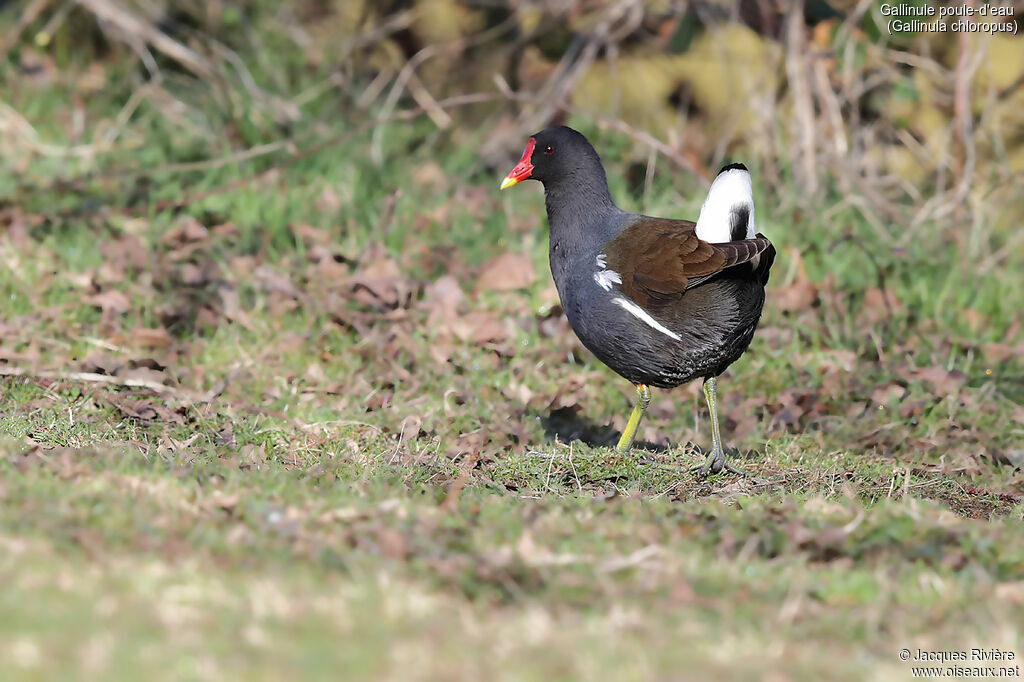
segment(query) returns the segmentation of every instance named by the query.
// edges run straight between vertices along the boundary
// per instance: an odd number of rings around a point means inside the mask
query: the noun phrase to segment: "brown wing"
[[[606,246],[605,252],[607,268],[618,273],[622,280],[620,288],[624,294],[642,307],[668,302],[679,297],[686,291],[727,268],[751,261],[771,247],[770,241],[761,236],[751,239],[712,244],[699,239],[695,232],[695,224],[690,221],[644,217],[626,229]]]

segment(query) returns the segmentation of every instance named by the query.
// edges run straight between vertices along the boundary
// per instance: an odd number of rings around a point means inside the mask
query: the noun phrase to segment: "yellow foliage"
[[[454,41],[479,29],[482,24],[482,18],[480,14],[463,7],[455,0],[417,0],[415,7],[416,12],[413,27],[414,33],[426,44],[437,45]]]
[[[1024,88],[1018,87],[1010,96],[999,100],[998,95],[1010,87],[1024,76],[1024,39],[997,34],[988,40],[985,58],[972,79],[971,108],[975,115],[984,115],[993,125],[999,128],[996,132],[1008,136],[1024,134]]]
[[[866,151],[865,158],[877,169],[882,172],[891,173],[913,184],[921,184],[926,178],[929,171],[913,153],[903,145],[893,144],[876,144]]]
[[[629,123],[662,135],[679,127],[681,121],[669,98],[683,84],[691,92],[696,103],[706,115],[704,122],[711,134],[749,135],[755,131],[756,115],[761,102],[773,102],[781,67],[781,49],[743,25],[730,24],[700,35],[685,54],[637,54],[594,64],[577,85],[573,99],[579,106],[611,116],[619,116]]]
[[[1007,164],[1010,171],[1016,174],[1024,174],[1024,146],[1018,145],[1007,154]]]
[[[390,40],[386,40],[375,44],[367,56],[366,61],[367,65],[378,71],[396,71],[400,69],[406,61],[405,55],[397,44]]]
[[[339,26],[348,36],[353,34],[359,29],[359,22],[366,18],[367,11],[366,0],[335,0],[332,5],[334,13],[332,24]],[[369,21],[371,26],[373,21]]]
[[[925,105],[919,107],[910,119],[909,124],[911,130],[921,140],[933,163],[938,164],[941,159],[948,157],[951,134],[950,118],[935,106]]]
[[[768,101],[774,101],[783,70],[781,46],[763,38],[746,26],[738,24],[728,24],[716,30],[708,30],[694,40],[689,50],[680,57],[678,73],[689,86],[698,104],[707,114],[707,123],[724,133],[734,129],[746,134],[753,131],[759,107]]]
[[[311,44],[307,52],[307,56],[319,58],[333,53],[337,47],[357,36],[360,31],[376,25],[378,18],[372,7],[366,7],[366,0],[334,0],[321,16],[317,15],[317,20],[304,26],[311,39]]]
[[[984,88],[990,84],[1003,91],[1024,75],[1024,39],[998,34],[991,37],[988,41],[985,59],[975,75],[975,82],[977,86]]]
[[[674,111],[669,103],[669,97],[679,83],[679,57],[666,55],[624,57],[614,61],[605,61],[594,63],[575,88],[574,101],[580,107],[609,116],[618,117],[635,126],[662,133],[672,128],[676,120]]]
[[[539,25],[544,14],[541,8],[536,6],[526,6],[520,8],[516,14],[517,19],[521,32],[526,35],[534,31]]]

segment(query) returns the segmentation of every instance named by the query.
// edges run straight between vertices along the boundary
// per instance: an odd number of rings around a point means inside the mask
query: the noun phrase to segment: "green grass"
[[[750,478],[691,476],[711,435],[697,385],[656,395],[640,433],[645,448],[626,458],[608,448],[625,421],[632,389],[583,350],[559,317],[547,267],[542,196],[533,185],[498,194],[501,168],[474,153],[483,133],[438,134],[426,121],[387,125],[295,161],[266,176],[175,210],[154,210],[156,203],[226,186],[284,156],[204,171],[160,172],[166,164],[212,158],[277,138],[271,125],[237,122],[198,95],[189,102],[223,138],[211,145],[144,103],[125,132],[139,147],[88,161],[0,159],[0,210],[27,228],[0,236],[0,367],[28,369],[27,377],[0,376],[0,624],[0,655],[10,675],[26,679],[361,679],[909,679],[897,650],[997,647],[1024,655],[1019,611],[1024,600],[1024,477],[1008,463],[1021,444],[1021,253],[983,272],[959,256],[967,244],[1003,242],[983,226],[937,225],[897,250],[838,198],[814,211],[778,210],[795,189],[758,187],[758,223],[779,249],[759,337],[721,382],[725,436]],[[650,194],[628,192],[626,142],[576,120],[604,149],[614,193],[627,208],[692,218],[702,198],[697,182],[660,164]],[[1,93],[59,144],[66,83]],[[507,251],[526,254],[539,274],[523,291],[475,291],[481,265]],[[352,131],[361,119],[332,116],[330,101],[309,102],[302,140]],[[111,94],[85,102],[90,123],[115,114],[130,82],[112,76]],[[83,380],[80,371],[162,382],[162,392]],[[437,280],[451,273],[462,293],[452,312],[437,303]],[[169,337],[151,348],[139,328],[166,328]],[[495,338],[473,340],[471,325],[497,323]],[[208,236],[181,237],[189,219],[209,227]],[[369,272],[384,283],[359,284]]]

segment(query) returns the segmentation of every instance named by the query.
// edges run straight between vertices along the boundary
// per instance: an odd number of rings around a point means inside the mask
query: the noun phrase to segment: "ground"
[[[550,278],[541,188],[529,182],[500,194],[496,185],[521,148],[498,162],[474,154],[487,130],[442,135],[421,118],[369,126],[332,116],[321,102],[292,149],[242,160],[231,151],[280,140],[281,131],[263,121],[239,130],[191,110],[179,120],[146,100],[121,134],[123,145],[90,160],[43,153],[4,162],[0,183],[0,557],[0,656],[24,679],[276,679],[475,679],[911,679],[898,650],[1001,649],[1024,657],[1024,492],[1021,252],[984,218],[917,225],[875,222],[838,191],[808,207],[793,186],[755,184],[759,228],[779,249],[760,329],[749,351],[719,381],[724,438],[748,477],[690,475],[711,440],[698,384],[655,394],[635,452],[621,456],[610,449],[630,409],[632,388],[583,350],[563,319]],[[629,137],[573,119],[602,150],[616,198],[628,209],[692,219],[705,191],[697,179],[667,163],[636,185]],[[66,141],[68,81],[54,81],[3,93],[45,138]],[[120,110],[113,97],[88,99],[84,120],[98,128]]]

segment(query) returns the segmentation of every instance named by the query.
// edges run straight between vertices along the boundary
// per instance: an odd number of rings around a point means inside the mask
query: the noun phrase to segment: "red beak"
[[[499,189],[505,189],[514,185],[525,179],[530,178],[533,168],[531,161],[534,148],[536,143],[535,138],[529,138],[521,158],[519,161],[503,180]]]

